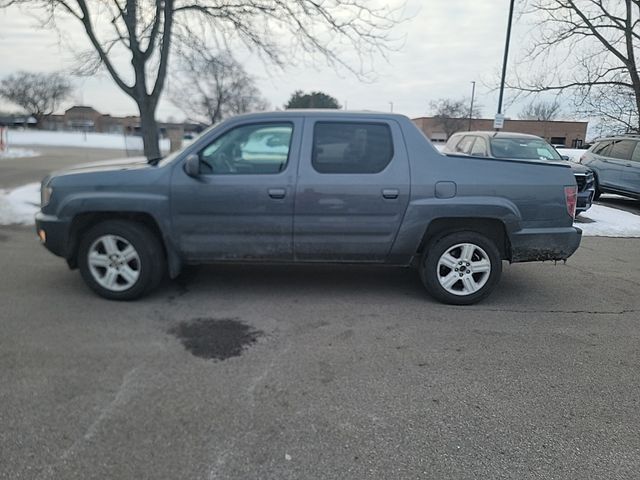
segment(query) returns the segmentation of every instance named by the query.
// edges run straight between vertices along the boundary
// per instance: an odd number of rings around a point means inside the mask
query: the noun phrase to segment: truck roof
[[[456,132],[456,134],[474,135],[478,135],[487,137],[498,138],[523,138],[540,139],[541,137],[535,135],[524,133],[515,132],[489,131],[470,131],[466,132]]]
[[[280,111],[270,111],[250,113],[239,115],[232,118],[237,119],[247,119],[254,118],[258,119],[262,117],[280,117],[284,118],[305,116],[322,117],[331,117],[342,116],[346,118],[369,116],[373,117],[400,120],[409,120],[406,116],[401,114],[386,112],[349,110],[327,109],[289,109]]]

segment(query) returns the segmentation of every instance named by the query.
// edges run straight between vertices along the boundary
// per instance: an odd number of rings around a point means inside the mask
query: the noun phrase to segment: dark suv
[[[452,135],[443,149],[441,153],[514,160],[539,160],[555,162],[565,162],[569,164],[574,175],[578,189],[578,194],[576,214],[587,211],[591,206],[595,195],[595,184],[593,172],[588,168],[573,162],[568,162],[568,157],[561,156],[556,149],[543,138],[533,135],[518,133],[487,131],[471,131],[469,132],[460,132]]]
[[[593,170],[596,182],[596,199],[602,192],[618,194],[640,199],[640,135],[624,135],[600,139],[593,144],[581,158],[579,162]]]

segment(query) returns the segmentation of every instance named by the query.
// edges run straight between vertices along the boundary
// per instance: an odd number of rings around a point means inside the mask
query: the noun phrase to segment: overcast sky
[[[365,84],[346,71],[338,72],[318,62],[315,67],[292,67],[282,71],[264,66],[260,61],[247,54],[239,55],[247,71],[257,78],[258,87],[273,107],[282,107],[294,90],[319,90],[334,96],[349,108],[388,111],[392,101],[394,111],[413,117],[429,114],[429,102],[442,97],[470,97],[472,80],[477,81],[476,100],[482,107],[483,117],[493,117],[497,107],[497,92],[490,92],[486,85],[497,84],[501,66],[509,4],[509,0],[408,0],[405,14],[410,19],[397,27],[396,33],[406,37],[399,51],[390,53],[387,61],[381,58],[375,64],[377,75],[376,80]],[[64,26],[67,36],[62,42],[54,31],[41,28],[32,17],[14,7],[0,11],[0,78],[19,70],[46,72],[71,68],[73,58],[66,46],[86,42],[83,32],[70,23]],[[97,77],[73,80],[77,88],[72,99],[63,107],[79,104],[89,105],[101,112],[116,115],[137,114],[135,103],[113,84],[105,72]],[[517,58],[524,44],[528,28],[517,20],[512,38],[512,59]],[[185,116],[164,98],[159,107],[158,116],[162,120],[172,117],[180,120]],[[16,110],[16,108],[0,100],[0,110]],[[515,118],[520,106],[516,105],[505,112]]]

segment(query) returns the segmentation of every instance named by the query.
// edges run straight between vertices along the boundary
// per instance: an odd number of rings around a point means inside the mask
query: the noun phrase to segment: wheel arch
[[[136,211],[101,211],[97,212],[86,212],[80,213],[74,216],[69,229],[67,252],[67,262],[70,268],[75,269],[78,265],[78,253],[81,237],[90,229],[96,225],[105,221],[112,220],[124,220],[142,224],[150,230],[159,241],[168,265],[170,278],[175,278],[179,273],[181,269],[181,261],[179,257],[168,243],[156,219],[150,214],[146,212]]]
[[[467,231],[482,234],[494,242],[503,260],[511,260],[511,247],[505,223],[499,219],[493,218],[461,217],[436,218],[429,224],[424,233],[415,256],[420,257],[429,251],[430,246],[446,235],[454,233]]]

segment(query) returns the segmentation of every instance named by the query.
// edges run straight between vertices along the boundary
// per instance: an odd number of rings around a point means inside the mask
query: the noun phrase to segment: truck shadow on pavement
[[[219,264],[215,265],[190,266],[175,280],[165,282],[163,286],[152,298],[165,298],[172,304],[185,295],[214,295],[222,297],[239,296],[246,300],[268,298],[272,301],[286,300],[295,297],[301,301],[323,297],[335,300],[350,299],[361,303],[372,297],[379,299],[383,298],[389,302],[410,300],[445,306],[435,300],[425,291],[417,271],[411,268],[340,265],[258,265]],[[510,271],[505,263],[503,277],[494,291],[481,304],[499,304],[523,299],[530,290],[525,276]]]

